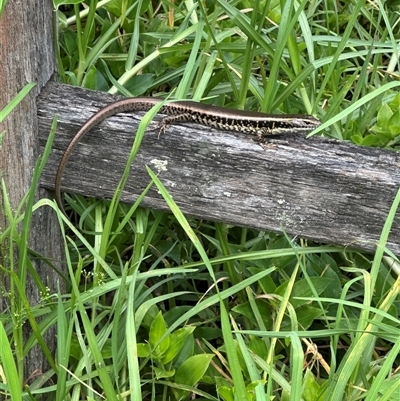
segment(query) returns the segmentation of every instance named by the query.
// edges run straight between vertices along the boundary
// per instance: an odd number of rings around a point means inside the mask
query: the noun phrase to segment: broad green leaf
[[[368,135],[364,137],[362,145],[364,146],[368,146],[373,147],[381,146],[381,142],[380,136],[371,134]]]
[[[178,353],[180,352],[187,337],[189,335],[194,331],[195,327],[186,327],[177,330],[170,335],[170,345],[166,351],[163,358],[161,362],[165,364],[173,360]]]
[[[390,118],[392,117],[393,113],[393,112],[389,106],[385,103],[384,103],[380,109],[377,116],[377,126],[384,129],[387,127],[387,124]]]
[[[167,330],[167,329],[161,310],[154,319],[150,328],[149,339],[149,343],[152,350],[153,356],[156,358],[162,358],[164,354],[168,348],[170,344],[170,336],[168,335],[160,342],[161,338],[163,337]]]
[[[362,145],[363,141],[363,136],[359,134],[355,134],[357,135],[352,135],[350,138],[353,143],[358,145]]]
[[[194,355],[195,343],[194,335],[187,336],[180,351],[173,361],[175,369],[182,365],[185,361]],[[197,328],[196,331],[197,333]]]
[[[400,125],[391,125],[387,128],[389,128],[389,131],[391,138],[396,138],[399,134],[400,136]]]
[[[255,299],[255,303],[262,318],[264,323],[268,328],[272,327],[272,309],[267,300],[261,299]],[[258,324],[255,317],[253,311],[249,302],[245,302],[234,307],[231,309],[235,312],[246,316],[256,327]]]
[[[222,386],[217,389],[218,393],[222,399],[224,401],[234,401],[234,397],[232,389],[226,386]]]
[[[389,120],[388,123],[388,130],[391,135],[391,138],[393,138],[400,134],[400,108],[398,108]]]
[[[208,368],[211,361],[214,355],[212,354],[202,354],[198,355],[194,355],[186,361],[177,369],[175,377],[175,382],[181,384],[189,386],[195,386],[201,379],[205,373]],[[178,399],[180,400],[186,396],[187,392],[188,391],[180,390],[178,392]]]
[[[320,392],[320,387],[316,381],[311,371],[307,369],[305,376],[304,375],[303,391],[302,395],[305,401],[313,401],[317,400]]]
[[[96,67],[92,65],[86,73],[82,84],[85,88],[92,89],[94,90],[98,88],[97,83],[97,71]]]
[[[256,388],[261,384],[264,386],[266,382],[266,380],[257,380],[253,381],[246,386],[247,394],[247,399],[250,401],[256,400]]]
[[[310,297],[314,295],[308,283],[305,279],[297,281],[294,285],[293,290],[290,296],[290,301],[295,308],[296,308],[309,302],[308,301],[295,299],[297,297]],[[329,278],[321,277],[309,277],[312,283],[317,294],[320,295],[327,287],[333,281]],[[284,296],[288,283],[286,282],[277,288],[276,294]]]
[[[138,343],[137,346],[137,353],[138,357],[149,357],[151,353],[150,347],[148,344],[144,343]]]
[[[296,313],[298,322],[304,330],[308,328],[313,322],[315,319],[323,315],[324,311],[319,308],[313,307],[309,305],[305,305],[301,307],[296,309]]]
[[[155,367],[153,368],[156,375],[157,380],[164,378],[169,378],[174,376],[175,372],[175,370],[174,369],[169,371],[169,370],[162,369],[160,368]]]
[[[263,359],[267,359],[268,353],[268,352],[265,341],[262,338],[255,336],[250,335],[249,338],[250,342],[248,344],[248,349],[256,355]]]
[[[400,93],[398,93],[392,100],[389,105],[390,105],[391,109],[394,110],[400,107]]]

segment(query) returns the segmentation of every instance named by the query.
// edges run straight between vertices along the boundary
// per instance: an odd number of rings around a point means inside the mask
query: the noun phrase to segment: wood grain
[[[21,201],[30,188],[35,165],[40,152],[39,148],[36,98],[38,94],[55,72],[55,60],[53,26],[52,24],[53,6],[51,1],[23,0],[8,1],[0,20],[0,111],[29,83],[33,82],[37,84],[17,107],[0,124],[0,133],[5,132],[4,136],[0,142],[0,174],[6,188],[8,200],[13,213],[17,211]],[[33,214],[29,230],[29,248],[44,258],[28,255],[35,271],[35,278],[29,273],[25,276],[20,269],[17,273],[23,286],[23,290],[32,308],[43,299],[36,281],[38,276],[42,283],[50,289],[50,293],[54,294],[65,288],[65,281],[49,266],[49,262],[63,272],[64,246],[56,215],[51,208],[42,207]],[[3,268],[0,274],[0,284],[2,291],[0,298],[0,310],[6,318],[11,310],[9,293],[10,289],[9,275],[5,269],[15,271],[21,254],[18,250],[18,246],[7,238],[0,245],[0,264]],[[44,380],[38,376],[44,374],[50,367],[39,345],[34,345],[24,358],[25,377],[20,379],[29,384],[36,380]],[[57,341],[55,325],[51,326],[44,332],[45,343],[54,356]],[[0,232],[10,225],[9,216],[4,214],[6,206],[1,193],[0,199]],[[24,345],[28,346],[27,338],[32,334],[30,323],[26,320],[24,324]],[[36,192],[36,201],[49,195],[47,191],[41,189]],[[3,320],[5,326],[15,321],[15,317]],[[35,317],[37,323],[46,316]],[[29,270],[27,261],[24,268]],[[14,292],[19,293],[14,284]],[[14,250],[13,259],[9,256]]]
[[[192,216],[275,232],[286,231],[289,235],[307,238],[321,243],[338,244],[369,251],[374,250],[391,204],[400,184],[399,155],[395,152],[354,146],[349,143],[314,137],[307,139],[300,135],[274,137],[266,148],[262,149],[249,135],[216,130],[196,124],[170,125],[162,137],[158,138],[157,125],[153,122],[143,141],[140,153],[134,163],[129,181],[122,196],[124,202],[133,203],[149,181],[145,165],[155,171],[162,166],[159,177],[184,213]],[[77,148],[68,164],[63,181],[63,191],[105,199],[111,197],[123,170],[142,113],[122,113],[109,119],[94,129]],[[42,185],[49,189],[54,188],[54,177],[60,156],[73,136],[84,121],[100,108],[114,100],[113,96],[59,84],[51,83],[39,97],[38,117],[41,145],[45,144],[53,116],[58,115],[58,129],[52,155],[42,176]],[[143,206],[167,211],[165,202],[154,188],[143,202]],[[400,224],[396,218],[388,246],[396,254],[399,250]]]

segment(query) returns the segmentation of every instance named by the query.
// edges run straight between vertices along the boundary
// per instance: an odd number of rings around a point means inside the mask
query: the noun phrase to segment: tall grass
[[[64,232],[68,293],[46,294],[41,304],[31,307],[24,301],[24,289],[15,270],[7,270],[11,280],[10,300],[20,300],[12,314],[2,314],[0,391],[5,399],[87,400],[292,400],[398,400],[400,392],[399,368],[399,282],[390,265],[400,263],[385,247],[400,195],[396,196],[374,256],[270,233],[185,218],[155,173],[148,169],[149,186],[132,206],[119,204],[119,189],[112,201],[103,203],[75,196],[70,208],[80,216],[78,228],[60,213],[60,229]],[[384,131],[384,126],[395,126],[399,103],[397,93],[398,9],[393,3],[288,1],[282,2],[262,1],[167,2],[89,1],[84,4],[60,6],[58,14],[61,25],[58,58],[61,78],[67,83],[133,96],[152,93],[162,96],[172,92],[176,98],[208,99],[216,104],[277,113],[309,113],[321,118],[323,135],[378,146],[396,146],[396,128]],[[22,387],[21,356],[38,341],[51,365],[52,384],[43,384],[42,376]],[[29,215],[45,207],[58,208],[50,200],[42,200],[25,211],[8,212],[9,226],[1,233],[0,241],[12,243],[29,264],[30,256],[15,227],[23,221],[29,230]],[[140,208],[140,200],[154,184],[171,210],[167,213]],[[57,356],[50,355],[40,339],[49,327],[57,328]],[[123,186],[144,131],[144,125],[137,135],[119,188]],[[28,320],[34,333],[27,343],[22,343],[21,322]],[[39,162],[31,190],[36,187],[41,166]],[[40,325],[34,324],[37,316],[45,317]],[[50,148],[50,142],[43,157],[44,163]]]

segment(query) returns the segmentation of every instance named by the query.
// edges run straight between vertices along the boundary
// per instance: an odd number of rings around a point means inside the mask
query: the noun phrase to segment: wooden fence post
[[[0,111],[29,83],[33,82],[37,84],[23,100],[0,125],[0,133],[4,131],[4,135],[0,144],[0,175],[5,185],[13,211],[17,208],[30,185],[33,171],[39,152],[36,98],[45,84],[50,80],[55,70],[55,58],[53,38],[52,1],[22,0],[9,0],[0,19]],[[51,209],[42,207],[34,213],[29,238],[29,248],[47,258],[53,263],[62,260],[63,248],[59,227],[55,214]],[[48,366],[40,348],[36,345],[24,359],[25,377],[35,379],[47,370]],[[59,278],[48,266],[36,259],[33,263],[36,272],[53,294],[57,289]],[[10,300],[7,295],[8,274],[2,272],[0,278],[1,295],[0,300],[0,311],[5,314],[9,313]],[[32,306],[38,303],[40,299],[39,290],[32,278],[28,275],[25,292]],[[7,256],[13,244],[3,244],[0,250],[0,264],[6,269],[10,268]],[[8,226],[4,212],[3,193],[0,195],[0,234]],[[45,343],[54,351],[56,339],[49,332]],[[37,189],[36,199],[46,197],[47,191]],[[29,322],[24,321],[25,333],[28,336],[31,330]],[[14,258],[18,260],[18,252],[14,250]]]

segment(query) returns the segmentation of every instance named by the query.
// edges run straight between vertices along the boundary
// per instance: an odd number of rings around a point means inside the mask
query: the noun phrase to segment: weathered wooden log
[[[187,123],[168,126],[166,133],[160,137],[154,121],[146,134],[122,197],[122,202],[133,203],[150,180],[145,169],[146,165],[159,172],[159,176],[183,212],[189,215],[264,230],[287,233],[325,243],[338,244],[369,251],[374,250],[389,209],[400,184],[400,156],[392,151],[360,147],[348,143],[317,137],[307,139],[301,135],[275,136],[264,149],[250,135],[216,130],[197,124]],[[66,169],[63,184],[63,191],[106,199],[111,197],[124,168],[142,113],[122,113],[108,119],[90,132],[74,152]],[[102,107],[116,99],[110,95],[51,82],[40,95],[38,112],[40,136],[43,147],[47,138],[53,116],[58,115],[58,128],[53,151],[42,178],[42,185],[49,189],[54,188],[54,178],[59,160],[68,143],[85,120]],[[143,206],[164,210],[168,208],[155,188],[144,199]],[[388,246],[395,253],[400,251],[400,221],[396,218]]]

